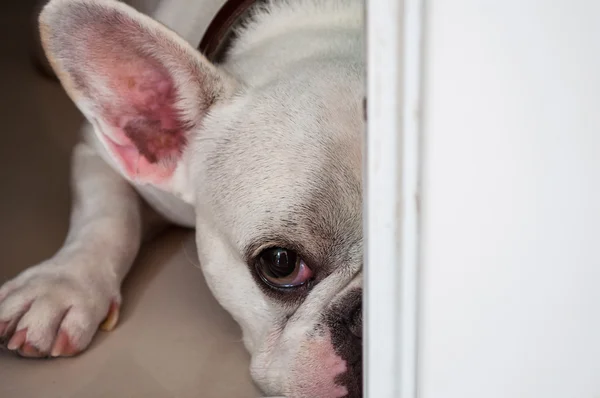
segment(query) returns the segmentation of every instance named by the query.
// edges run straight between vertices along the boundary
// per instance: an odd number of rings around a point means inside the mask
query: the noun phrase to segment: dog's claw
[[[120,313],[120,305],[116,301],[112,301],[106,318],[100,325],[100,329],[104,331],[112,331],[115,327],[118,321]]]
[[[20,355],[24,357],[37,358],[45,356],[41,351],[34,346],[26,342],[21,346],[21,347],[18,352]]]
[[[61,330],[62,331],[59,331],[58,335],[55,341],[50,354],[52,357],[56,357],[61,356],[65,346],[68,344],[68,337],[65,332]]]
[[[58,334],[50,355],[53,357],[66,356],[73,356],[80,352],[76,347],[72,345],[70,339],[68,335],[64,330],[60,330]]]
[[[23,344],[26,340],[27,333],[27,329],[25,328],[15,332],[11,339],[9,341],[7,347],[10,350],[15,350],[20,349]]]

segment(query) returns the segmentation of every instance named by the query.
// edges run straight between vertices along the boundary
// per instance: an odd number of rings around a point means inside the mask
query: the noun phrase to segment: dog
[[[50,0],[39,16],[41,43],[58,79],[86,119],[80,143],[73,149],[72,168],[73,206],[69,232],[63,247],[51,258],[22,272],[0,288],[0,336],[9,349],[27,357],[72,356],[84,351],[98,329],[111,330],[117,323],[121,301],[120,287],[142,244],[158,227],[168,223],[195,228],[198,258],[211,292],[241,327],[244,345],[251,355],[251,377],[266,394],[290,397],[362,397],[362,159],[365,122],[365,72],[363,6],[360,0],[298,0],[246,1],[244,14],[227,27],[229,40],[222,33],[208,40],[211,54],[220,46],[220,56],[208,55],[163,24],[121,2],[110,0]],[[190,14],[190,20],[207,17]]]

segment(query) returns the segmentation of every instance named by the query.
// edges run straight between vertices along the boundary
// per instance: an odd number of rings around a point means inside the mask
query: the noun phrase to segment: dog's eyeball
[[[256,266],[258,274],[263,281],[268,285],[279,288],[288,288],[301,286],[307,282],[311,278],[313,274],[311,270],[297,253],[291,250],[276,247],[267,249],[260,253]]]

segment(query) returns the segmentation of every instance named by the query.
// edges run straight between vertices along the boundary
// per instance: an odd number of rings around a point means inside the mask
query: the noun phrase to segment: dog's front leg
[[[117,321],[121,299],[120,290],[121,282],[133,263],[142,239],[142,201],[132,187],[106,164],[90,146],[81,142],[74,150],[72,164],[73,206],[69,233],[63,246],[52,258],[26,270],[0,288],[0,342],[24,356],[67,356],[77,354],[87,347],[99,326],[106,330],[112,329]]]

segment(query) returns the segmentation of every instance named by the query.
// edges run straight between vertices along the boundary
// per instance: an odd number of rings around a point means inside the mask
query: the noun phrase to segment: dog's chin
[[[251,373],[254,380],[267,396],[294,398],[318,397],[320,398],[361,397],[362,364],[360,358],[356,361],[351,361],[342,357],[336,347],[336,332],[324,323],[310,327],[293,325],[285,328],[273,328],[258,351],[252,355]]]

